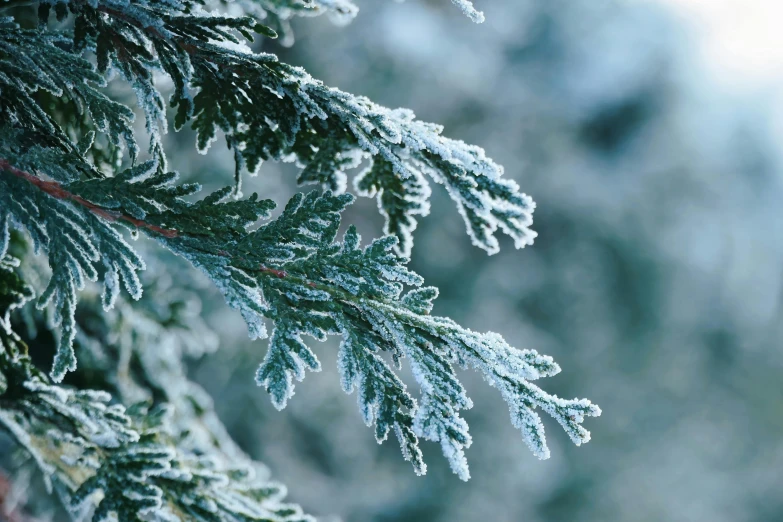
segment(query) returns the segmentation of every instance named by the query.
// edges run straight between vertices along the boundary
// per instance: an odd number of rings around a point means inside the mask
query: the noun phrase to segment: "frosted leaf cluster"
[[[74,42],[76,49],[92,49],[98,56],[98,72],[117,69],[136,90],[139,103],[146,116],[151,152],[164,159],[159,133],[167,127],[164,103],[154,85],[153,69],[165,72],[176,86],[170,102],[176,109],[174,128],[179,129],[189,121],[196,132],[198,150],[205,152],[221,130],[236,159],[236,186],[239,195],[242,171],[256,173],[264,160],[295,159],[303,168],[300,182],[319,182],[333,190],[344,189],[345,170],[354,167],[363,159],[376,159],[392,166],[376,170],[376,175],[391,179],[378,183],[398,186],[397,198],[405,220],[412,223],[414,215],[424,215],[421,200],[430,197],[426,177],[444,186],[460,212],[473,243],[493,254],[499,249],[495,234],[498,229],[512,238],[517,249],[532,243],[536,235],[530,228],[535,203],[511,180],[503,178],[503,169],[488,158],[481,148],[442,136],[443,127],[416,120],[412,112],[404,109],[389,110],[368,100],[324,85],[301,69],[278,61],[274,55],[243,50],[238,35],[251,40],[253,32],[269,36],[274,34],[250,17],[233,18],[202,13],[185,14],[188,2],[173,2],[171,6],[139,1],[121,9],[120,0],[104,0],[91,4],[69,4],[76,15],[77,32]],[[400,228],[388,218],[387,229],[401,231],[400,252],[404,254],[411,243],[411,225]],[[149,55],[137,56],[131,51],[140,48],[150,49]],[[181,9],[184,13],[173,17],[166,14],[170,9]]]
[[[143,221],[151,236],[201,269],[225,293],[227,301],[247,319],[251,337],[265,336],[263,316],[272,320],[274,327],[269,350],[257,374],[257,382],[268,390],[276,406],[283,407],[294,391],[294,379],[302,380],[306,369],[321,369],[316,356],[302,340],[303,334],[321,341],[332,333],[357,346],[341,348],[341,368],[354,368],[355,377],[343,376],[344,386],[360,385],[360,405],[366,422],[376,422],[376,436],[382,441],[392,427],[418,473],[425,470],[416,441],[421,437],[440,442],[457,475],[468,478],[463,449],[471,444],[467,426],[458,413],[472,405],[455,375],[453,365],[477,368],[508,402],[514,423],[519,426],[532,450],[542,458],[548,456],[543,429],[535,410],[540,409],[558,420],[576,444],[588,440],[590,434],[580,426],[585,416],[597,416],[601,411],[588,401],[566,401],[547,394],[528,381],[556,374],[560,369],[548,358],[511,348],[497,334],[478,334],[462,328],[449,320],[428,315],[437,292],[427,287],[403,293],[405,286],[420,287],[423,279],[408,270],[393,250],[398,240],[389,235],[361,248],[359,235],[351,227],[340,242],[335,242],[341,213],[353,196],[311,193],[294,197],[278,218],[254,228],[258,219],[267,217],[274,203],[258,200],[256,194],[246,200],[232,200],[227,188],[192,204],[181,198],[192,193],[199,187],[173,184],[177,176],[159,171],[157,162],[150,161],[113,178],[72,182],[64,186],[74,198],[108,206],[119,215]],[[362,352],[367,350],[378,353],[387,352],[397,362],[408,359],[423,393],[419,406],[389,369],[378,371],[384,360]],[[385,379],[371,378],[369,387],[361,368],[372,367]],[[89,208],[77,207],[85,216],[92,213]]]
[[[472,2],[468,0],[452,0],[453,3],[462,10],[462,12],[474,22],[477,23],[483,23],[485,19],[483,12],[476,10]]]
[[[385,218],[384,233],[392,235],[398,238],[397,252],[406,257],[410,256],[413,244],[412,234],[418,224],[415,215],[426,216],[430,210],[429,197],[432,191],[420,172],[413,172],[406,178],[400,178],[393,173],[393,164],[379,158],[355,178],[354,186],[358,195],[368,197],[376,197],[379,209]]]
[[[429,214],[430,181],[444,186],[457,207],[475,244],[492,254],[499,249],[496,231],[504,232],[519,248],[532,243],[533,201],[478,147],[444,137],[440,126],[419,121],[406,109],[391,110],[326,85],[269,54],[253,54],[246,45],[255,35],[276,36],[253,16],[226,16],[212,11],[210,2],[195,0],[34,1],[41,26],[25,30],[10,18],[0,18],[0,425],[23,447],[66,500],[77,520],[92,512],[93,520],[310,520],[298,508],[280,502],[284,492],[231,442],[203,390],[186,379],[182,359],[216,349],[215,337],[198,325],[198,310],[181,304],[194,301],[171,290],[182,287],[157,266],[144,278],[145,257],[126,240],[143,234],[202,271],[246,321],[250,338],[270,338],[255,379],[279,409],[294,395],[295,382],[321,366],[309,340],[340,336],[338,367],[343,390],[356,393],[361,417],[382,443],[392,432],[418,475],[426,471],[419,440],[438,441],[454,472],[465,481],[470,477],[465,452],[473,440],[461,412],[473,406],[455,368],[473,368],[501,393],[526,443],[539,458],[549,457],[540,411],[554,418],[576,445],[590,440],[582,421],[601,412],[587,399],[568,400],[549,394],[533,382],[561,371],[550,357],[511,347],[497,333],[475,333],[431,312],[438,291],[406,267],[418,219]],[[161,135],[167,128],[165,100],[155,84],[161,73],[173,81],[174,130],[191,124],[201,153],[222,133],[236,160],[235,183],[199,198],[199,184],[178,182],[178,175],[168,169]],[[241,194],[241,178],[268,160],[298,162],[300,183],[324,188],[292,197],[278,217],[270,219],[275,202]],[[354,200],[348,189],[375,199],[386,220],[385,236],[364,244],[353,226],[338,238],[342,211]],[[140,162],[132,128],[134,111],[104,94],[106,76],[115,72],[134,90],[149,133],[149,160]],[[34,367],[10,312],[24,316],[26,324],[57,334],[50,378]],[[329,0],[302,2],[267,0],[257,2],[267,15],[282,20],[308,8],[353,14],[351,3]],[[96,388],[74,389],[55,384],[77,369],[77,356],[89,369]],[[11,255],[14,240],[31,243],[39,259],[27,254],[22,267]],[[419,392],[413,393],[397,374],[403,364],[409,364]],[[35,295],[27,280],[41,284],[36,310],[23,305]],[[73,29],[59,34],[47,25],[52,15]],[[482,17],[468,1],[456,2],[476,22]],[[361,168],[350,186],[348,173]]]
[[[61,381],[66,372],[75,369],[76,361],[72,345],[76,334],[74,317],[78,292],[83,290],[87,281],[97,281],[101,275],[104,282],[104,306],[108,309],[114,305],[121,279],[130,295],[137,299],[141,296],[142,290],[137,273],[145,267],[144,262],[117,231],[93,212],[83,212],[51,194],[60,194],[61,186],[57,181],[43,181],[15,167],[11,163],[27,168],[46,164],[58,155],[40,154],[37,147],[33,147],[24,154],[18,156],[13,154],[13,148],[9,146],[5,158],[0,160],[4,175],[0,177],[0,222],[6,230],[9,224],[26,229],[29,233],[36,251],[46,252],[50,260],[51,276],[48,285],[39,297],[37,305],[42,308],[52,305],[54,325],[60,327],[60,340],[52,371],[52,379]],[[14,136],[14,132],[1,126],[0,134]]]
[[[92,520],[221,521],[267,520],[275,522],[313,521],[296,506],[282,502],[286,489],[267,480],[263,472],[239,451],[214,443],[227,437],[217,429],[213,437],[196,439],[178,427],[175,419],[182,404],[174,398],[176,406],[149,408],[142,402],[128,408],[110,403],[111,397],[104,391],[74,390],[51,384],[43,374],[36,370],[24,352],[25,346],[12,328],[9,313],[32,298],[32,290],[24,284],[16,272],[18,262],[8,255],[0,260],[0,425],[24,448],[37,464],[49,489],[55,487],[70,508],[75,519],[84,519],[87,514]],[[164,326],[148,314],[145,320],[131,321],[126,338],[138,338],[151,330],[163,330]],[[188,429],[193,429],[199,416],[189,416]],[[139,351],[157,349],[139,344],[133,348]],[[96,338],[88,334],[80,337],[81,344]],[[96,312],[100,313],[100,300],[95,298]],[[96,327],[95,321],[89,320],[87,329]],[[110,352],[110,343],[105,343],[106,355]]]
[[[357,15],[360,9],[350,0],[236,0],[245,10],[259,17],[275,29],[282,37],[283,45],[293,45],[294,37],[290,24],[290,20],[295,17],[308,17],[326,14],[333,23],[340,25],[350,23]],[[476,23],[481,23],[485,20],[483,13],[476,10],[470,0],[452,0],[453,4],[459,8],[469,19]]]

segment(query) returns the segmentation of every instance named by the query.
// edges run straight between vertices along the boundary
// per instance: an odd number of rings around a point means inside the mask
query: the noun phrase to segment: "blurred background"
[[[475,26],[446,0],[359,0],[360,15],[342,28],[323,18],[297,20],[294,47],[265,46],[329,84],[389,106],[411,107],[421,119],[445,124],[447,135],[483,146],[536,201],[536,245],[517,252],[509,242],[492,258],[472,246],[451,201],[435,187],[432,214],[419,222],[411,266],[442,291],[434,311],[473,329],[500,331],[512,345],[552,355],[564,371],[543,385],[564,397],[588,397],[603,408],[603,417],[586,421],[594,440],[582,448],[573,447],[557,425],[545,418],[553,458],[540,462],[528,451],[497,393],[472,372],[462,375],[476,406],[466,414],[475,442],[467,452],[473,479],[466,484],[450,473],[437,445],[424,443],[429,475],[416,478],[394,440],[379,446],[360,418],[354,397],[342,393],[335,370],[336,343],[315,346],[325,371],[307,377],[285,411],[277,412],[252,377],[265,352],[265,342],[249,343],[243,322],[214,294],[205,295],[204,318],[220,333],[222,349],[193,364],[191,374],[214,396],[218,411],[239,444],[289,486],[291,499],[325,520],[396,522],[409,521],[762,521],[783,520],[780,472],[783,467],[783,205],[783,89],[783,7],[773,0],[476,0],[488,21]],[[169,152],[174,167],[221,186],[230,180],[232,163],[218,145],[208,157],[196,156],[189,135],[169,136],[181,143],[183,153]],[[244,186],[282,203],[296,190],[294,165],[268,165]],[[383,224],[373,200],[361,200],[347,212],[345,223],[356,223],[366,239],[380,235]]]

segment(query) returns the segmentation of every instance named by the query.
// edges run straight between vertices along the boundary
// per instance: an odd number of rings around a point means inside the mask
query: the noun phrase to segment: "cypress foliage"
[[[294,383],[321,366],[307,338],[341,337],[338,365],[344,391],[357,393],[361,416],[381,443],[392,431],[417,475],[427,472],[418,439],[438,441],[454,472],[465,481],[470,477],[464,452],[472,440],[459,411],[473,406],[455,372],[455,367],[474,368],[500,391],[525,442],[540,459],[550,456],[538,410],[555,418],[576,445],[590,440],[582,420],[601,411],[586,399],[564,400],[532,383],[561,371],[550,357],[509,346],[498,333],[476,333],[430,312],[438,292],[406,267],[418,218],[428,215],[431,181],[443,186],[455,204],[475,245],[491,253],[498,251],[497,231],[510,236],[519,249],[533,243],[533,201],[478,147],[444,137],[440,126],[419,121],[408,109],[391,110],[328,86],[270,54],[251,51],[253,38],[290,37],[288,18],[325,12],[348,19],[356,13],[355,5],[339,0],[266,0],[233,2],[232,13],[244,7],[246,16],[219,15],[223,2],[191,0],[59,0],[3,3],[0,19],[0,424],[25,452],[74,519],[165,520],[309,520],[298,507],[283,503],[284,487],[270,482],[263,466],[249,459],[226,435],[206,394],[186,377],[181,359],[217,349],[215,336],[199,323],[193,294],[165,273],[164,263],[132,245],[143,234],[205,274],[246,321],[251,339],[269,337],[269,347],[255,377],[279,409],[294,395]],[[220,135],[236,159],[234,177],[225,187],[200,198],[200,185],[180,182],[168,166],[162,139],[171,114],[175,131],[190,124],[203,154]],[[241,192],[242,178],[257,173],[264,161],[292,160],[300,166],[299,184],[317,184],[323,189],[295,195],[277,218],[269,219],[275,203]],[[352,184],[358,196],[377,198],[387,234],[364,245],[353,226],[338,238],[342,212],[355,198],[346,192],[348,172],[362,165]],[[109,75],[117,75],[135,91],[138,111],[110,97],[106,88]],[[61,381],[80,364],[88,368],[90,387],[64,386]],[[48,375],[35,366],[31,352],[43,351],[50,337],[54,356]],[[420,393],[412,393],[394,371],[410,364]],[[137,114],[145,118],[148,141],[143,151],[132,128]],[[484,18],[468,1],[455,1],[474,22]],[[174,84],[168,105],[157,85],[164,76]]]

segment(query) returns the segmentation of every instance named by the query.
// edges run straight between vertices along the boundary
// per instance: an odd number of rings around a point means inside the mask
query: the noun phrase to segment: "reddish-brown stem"
[[[27,181],[34,185],[49,195],[55,198],[74,202],[86,208],[96,215],[108,221],[113,222],[120,220],[127,222],[137,227],[149,230],[168,238],[174,238],[178,236],[178,231],[173,229],[168,229],[155,225],[140,220],[113,210],[105,209],[79,196],[68,191],[57,182],[44,180],[34,175],[19,169],[11,165],[7,160],[0,158],[0,170],[7,172],[17,177]]]
[[[281,279],[287,277],[287,272],[267,267],[263,265],[260,265],[259,271],[272,274]]]
[[[132,224],[137,227],[149,230],[168,238],[174,238],[179,236],[179,232],[174,229],[166,229],[123,214],[117,211],[103,208],[79,196],[68,191],[57,182],[44,180],[34,175],[12,166],[7,160],[0,158],[0,171],[7,172],[19,178],[26,180],[54,198],[73,202],[86,208],[101,218],[111,222],[122,220]],[[262,264],[257,270],[263,273],[267,273],[281,279],[289,277],[286,271],[268,267]],[[225,257],[233,258],[230,252],[219,250],[218,254]],[[306,281],[307,285],[313,288],[318,288],[315,282]]]

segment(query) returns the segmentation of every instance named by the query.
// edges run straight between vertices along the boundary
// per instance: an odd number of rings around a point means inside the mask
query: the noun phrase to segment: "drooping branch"
[[[374,160],[374,190],[359,190],[359,194],[377,195],[389,231],[399,235],[398,254],[409,255],[417,215],[428,214],[429,180],[444,186],[456,205],[474,243],[491,254],[498,251],[497,231],[510,236],[518,249],[531,244],[537,234],[530,229],[535,204],[512,180],[503,177],[503,168],[492,161],[481,148],[442,136],[442,127],[416,120],[411,110],[390,110],[361,97],[328,87],[299,68],[280,62],[274,54],[249,52],[235,32],[250,40],[253,32],[270,34],[252,18],[209,17],[182,12],[168,16],[153,4],[133,1],[128,9],[118,10],[111,1],[105,0],[91,4],[77,2],[77,23],[82,30],[77,48],[89,47],[97,53],[99,72],[104,72],[113,64],[134,87],[146,114],[152,149],[162,158],[159,130],[167,124],[164,103],[154,85],[150,66],[164,70],[175,83],[171,103],[176,109],[175,130],[190,122],[196,131],[199,151],[206,152],[220,129],[235,157],[236,195],[240,194],[241,177],[244,170],[255,174],[263,161],[294,157],[302,167],[301,183],[319,183],[338,193],[346,189],[345,170],[356,167],[364,157]],[[128,51],[142,48],[148,50],[143,58]]]
[[[464,480],[469,477],[464,451],[472,443],[467,423],[459,414],[473,405],[456,374],[455,366],[477,369],[502,395],[527,444],[540,459],[550,456],[539,411],[555,418],[577,446],[590,440],[582,424],[586,417],[600,415],[600,409],[585,399],[564,400],[531,383],[561,371],[551,358],[530,350],[516,350],[496,334],[473,332],[431,312],[438,292],[405,266],[417,217],[429,212],[429,179],[445,186],[457,206],[475,243],[492,254],[499,248],[495,232],[505,232],[519,248],[531,244],[535,235],[530,229],[534,204],[479,147],[443,137],[441,127],[416,120],[411,111],[385,109],[366,99],[327,86],[269,54],[255,54],[242,45],[254,32],[265,32],[253,19],[207,15],[187,1],[71,0],[52,3],[59,18],[75,15],[73,37],[42,38],[46,31],[24,29],[0,18],[0,44],[11,51],[41,47],[33,59],[14,59],[19,53],[0,52],[0,90],[12,86],[27,97],[0,124],[0,142],[3,146],[0,181],[0,238],[11,224],[28,230],[38,250],[47,253],[53,276],[38,302],[42,307],[53,301],[54,323],[61,333],[51,376],[56,381],[77,367],[73,346],[78,324],[74,320],[78,296],[88,280],[104,280],[103,307],[108,310],[116,303],[121,278],[132,297],[139,299],[143,290],[137,274],[146,265],[117,229],[119,224],[134,226],[205,273],[246,321],[251,338],[266,337],[266,322],[273,324],[269,348],[255,378],[282,409],[307,370],[318,371],[321,363],[302,337],[342,336],[338,364],[344,390],[356,390],[363,418],[381,442],[393,431],[417,474],[426,471],[419,444],[421,438],[439,442],[453,470]],[[166,171],[160,133],[166,122],[166,104],[154,81],[162,69],[174,82],[175,129],[191,122],[202,153],[222,130],[241,170],[256,171],[262,161],[295,158],[303,167],[300,183],[317,183],[335,190],[294,196],[278,218],[269,219],[274,203],[254,195],[244,199],[229,186],[197,201],[187,198],[201,190],[196,184],[176,184],[177,174]],[[28,112],[43,111],[32,95],[41,89],[83,98],[93,126],[118,147],[132,117],[96,94],[107,69],[116,68],[134,88],[147,121],[154,161],[142,163],[97,180],[83,174],[92,140],[81,138],[69,155],[27,135],[47,135],[51,118],[36,118],[29,127],[18,124]],[[354,198],[344,192],[347,171],[364,160],[372,163],[356,180],[359,193],[377,198],[391,234],[363,246],[353,226],[338,240],[342,212]],[[395,372],[405,360],[422,392],[415,398]],[[58,70],[73,66],[92,74],[85,92],[76,92],[87,83],[72,75],[57,83]],[[97,69],[79,55],[86,50],[95,52]],[[165,466],[168,456],[155,453],[152,466]],[[148,489],[137,494],[152,498],[158,494]]]

